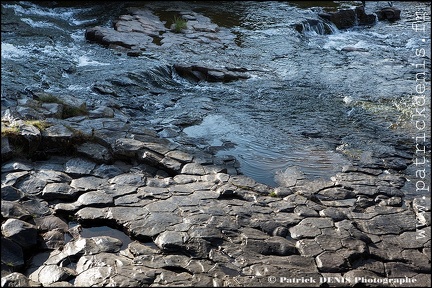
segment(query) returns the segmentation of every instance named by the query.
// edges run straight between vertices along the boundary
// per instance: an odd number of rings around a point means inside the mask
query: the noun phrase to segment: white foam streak
[[[17,47],[12,44],[8,43],[3,43],[2,41],[1,46],[1,58],[4,59],[20,59],[20,58],[28,56],[28,51],[21,49],[21,47]]]
[[[86,56],[81,56],[78,58],[78,62],[77,67],[88,66],[103,66],[110,65],[109,63],[105,63],[96,61],[90,59]]]

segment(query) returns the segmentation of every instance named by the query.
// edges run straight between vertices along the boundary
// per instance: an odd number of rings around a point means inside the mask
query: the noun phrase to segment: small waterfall
[[[297,25],[296,23],[294,28],[300,33],[305,34],[311,34],[309,33],[321,35],[333,34],[338,32],[338,30],[334,24],[329,22],[327,22],[317,19],[307,19]]]

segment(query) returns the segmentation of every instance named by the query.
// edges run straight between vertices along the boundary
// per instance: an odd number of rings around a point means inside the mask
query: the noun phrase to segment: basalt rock
[[[393,22],[393,21],[400,20],[400,18],[401,10],[397,8],[393,7],[385,7],[380,10],[375,12],[377,16],[379,21],[386,20]]]
[[[339,29],[345,29],[353,27],[359,25],[363,26],[364,25],[371,25],[375,24],[376,16],[372,14],[366,14],[364,8],[365,7],[357,7],[354,9],[349,9],[339,10],[338,12],[324,13],[317,14],[322,18],[327,20],[331,22]]]
[[[233,71],[226,68],[217,68],[207,67],[199,65],[191,65],[191,66],[179,64],[175,64],[173,67],[178,74],[182,77],[187,79],[193,82],[205,81],[210,82],[227,82],[234,81],[242,79],[248,79],[249,77],[246,73],[242,72]]]

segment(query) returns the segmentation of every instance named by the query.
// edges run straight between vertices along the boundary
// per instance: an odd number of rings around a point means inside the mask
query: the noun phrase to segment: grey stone
[[[35,172],[34,176],[48,183],[63,182],[69,182],[73,179],[70,176],[65,173],[58,171],[46,169],[41,169],[36,173]]]
[[[105,147],[101,145],[96,143],[86,142],[77,147],[77,152],[78,152],[85,156],[90,158],[95,161],[99,163],[109,163],[113,158],[109,150]]]
[[[419,272],[415,272],[416,268],[408,264],[396,262],[385,262],[384,264],[387,276],[387,277],[391,278],[395,278],[400,277],[403,275],[403,277],[408,277],[410,278],[416,275]]]
[[[91,174],[92,171],[96,165],[95,163],[85,159],[81,158],[74,158],[70,160],[65,164],[65,172],[68,173],[74,174],[87,175]]]
[[[410,231],[404,232],[399,235],[384,235],[380,237],[389,245],[393,246],[395,245],[404,249],[419,249],[423,247],[430,241],[431,237],[431,227],[427,227],[423,229],[416,229],[416,231]]]
[[[93,247],[94,247],[90,253],[93,254],[104,252],[114,253],[119,252],[123,244],[122,241],[116,238],[108,236],[96,236],[98,237],[93,237],[89,238],[93,241],[94,245]]]
[[[349,266],[348,259],[336,252],[324,252],[315,257],[318,270],[321,272],[344,272],[348,270]]]
[[[25,265],[23,251],[21,247],[10,239],[6,238],[2,236],[1,239],[1,260],[3,265],[3,263],[12,269],[16,270],[21,268]]]
[[[80,209],[76,213],[77,218],[84,221],[87,220],[94,220],[98,221],[105,220],[111,220],[112,218],[109,208],[103,208],[89,207],[85,207]],[[126,209],[130,210],[132,209],[128,208]],[[112,207],[115,208],[117,207]]]
[[[188,163],[192,162],[193,158],[193,156],[188,153],[177,150],[172,150],[174,151],[170,151],[164,155],[166,156],[179,161],[183,163]]]
[[[292,238],[297,239],[315,237],[321,234],[321,232],[320,228],[325,228],[334,226],[333,225],[333,221],[329,218],[306,218],[299,222],[300,223],[293,227],[289,228],[290,233]]]
[[[301,239],[296,242],[296,247],[302,256],[309,257],[313,257],[323,252],[324,251],[322,247],[314,240],[316,239]]]
[[[105,191],[99,190],[95,191],[93,191],[87,192],[78,197],[77,201],[76,202],[77,205],[86,206],[100,207],[109,206],[113,204],[114,203],[113,196],[108,194]]]
[[[74,189],[69,185],[65,183],[48,183],[44,188],[40,197],[46,200],[57,200],[55,199],[69,201],[74,200],[78,197],[79,191]]]
[[[332,187],[320,191],[317,193],[317,197],[321,200],[340,200],[353,198],[355,197],[355,193],[353,191],[339,187]]]
[[[2,135],[1,140],[1,155],[2,159],[6,160],[11,158],[13,155],[13,149],[12,145],[11,145],[8,137],[3,137]]]
[[[93,169],[92,174],[93,175],[102,178],[106,179],[108,178],[112,178],[123,173],[124,171],[118,167],[119,166],[113,165],[102,164]]]
[[[405,212],[407,213],[392,214],[384,215],[378,215],[373,218],[369,220],[355,220],[358,224],[359,229],[365,232],[378,235],[389,234],[399,234],[406,231],[415,230],[416,221],[414,213]]]
[[[60,267],[56,265],[43,265],[31,274],[29,275],[29,279],[33,280],[34,281],[42,283],[43,285],[47,285],[56,282],[64,280],[66,280],[72,276],[76,275],[75,271],[69,268],[64,267]]]
[[[145,147],[145,145],[143,142],[133,139],[125,138],[121,138],[116,140],[115,145],[113,148],[115,154],[132,157],[136,155],[137,151]]]
[[[154,242],[161,250],[166,251],[177,251],[181,250],[188,239],[189,238],[187,233],[183,232],[171,231],[165,231],[160,234],[157,237]]]
[[[203,165],[201,165],[197,163],[188,163],[184,165],[181,171],[182,174],[201,175],[205,175],[206,173],[204,168]]]
[[[72,130],[65,126],[61,124],[56,124],[46,128],[42,133],[42,136],[48,138],[69,138],[73,136],[74,134],[74,132]]]
[[[7,173],[5,177],[3,178],[2,176],[2,184],[5,186],[11,186],[16,184],[17,183],[21,182],[29,177],[30,173],[31,172],[25,171],[19,171],[17,172]]]
[[[23,219],[30,218],[29,213],[22,204],[11,201],[6,201],[2,200],[1,205],[1,211],[2,217],[6,218],[12,218]]]
[[[1,188],[1,200],[4,201],[14,201],[22,199],[25,196],[23,192],[16,188],[12,186],[5,186]]]
[[[8,219],[1,225],[2,234],[15,242],[24,248],[29,248],[36,245],[37,241],[37,230],[35,226],[29,223],[16,219]]]
[[[163,188],[168,187],[176,182],[170,177],[159,179],[161,178],[148,178],[147,181],[146,185],[150,187],[158,187]]]
[[[286,239],[287,238],[277,236],[273,236],[268,238],[263,241],[262,240],[248,239],[246,242],[245,249],[253,251],[263,255],[272,255],[285,256],[289,255],[296,254],[297,251],[295,247],[295,241]]]
[[[172,158],[166,156],[166,157],[163,158],[160,163],[165,167],[170,170],[172,170],[178,173],[180,172],[182,167],[182,163]]]
[[[110,118],[114,117],[114,113],[113,109],[105,106],[99,106],[98,108],[89,111],[89,117],[92,118]]]
[[[95,190],[99,189],[101,185],[106,183],[106,181],[107,180],[92,176],[84,176],[86,177],[82,177],[75,179],[73,179],[70,184],[71,187],[76,189],[80,191],[86,191]]]
[[[36,175],[30,175],[28,178],[21,182],[17,184],[16,185],[15,187],[22,191],[24,193],[28,195],[36,195],[40,194],[47,183],[48,182],[44,180],[35,176]]]
[[[131,222],[130,226],[128,228],[131,234],[137,237],[152,237],[156,236],[162,232],[168,230],[167,228],[175,224],[181,223],[182,218],[176,215],[171,213],[161,212],[155,212],[157,213],[152,213],[148,216],[146,218]]]
[[[132,185],[141,186],[145,184],[146,179],[143,174],[124,173],[126,174],[121,174],[114,177],[109,180],[108,182],[112,184],[127,185]]]
[[[48,215],[52,212],[47,202],[40,200],[42,199],[35,198],[34,199],[30,199],[25,201],[22,201],[21,203],[23,207],[27,212],[28,213],[27,215],[32,217],[35,218]]]
[[[32,166],[31,162],[25,162],[21,160],[16,160],[18,161],[13,161],[3,164],[1,168],[2,173],[10,172],[15,171],[31,171],[33,168],[33,164]]]
[[[327,234],[322,234],[315,237],[315,239],[316,243],[326,251],[335,251],[341,248],[342,248],[342,244],[340,240],[337,236],[336,233],[333,233],[329,235]]]
[[[14,272],[4,276],[2,274],[1,281],[1,287],[37,287],[38,285],[29,279],[23,274],[18,272]]]
[[[56,249],[60,250],[64,247],[65,243],[64,231],[63,233],[61,230],[52,230],[42,234],[43,242],[41,245],[42,248],[56,250]]]
[[[54,103],[41,103],[41,107],[46,110],[42,112],[46,117],[51,118],[49,117],[57,118],[61,118],[63,113],[63,106],[62,104]]]
[[[329,207],[319,211],[319,215],[323,217],[327,217],[332,219],[335,222],[343,220],[348,218],[347,214],[342,207],[338,209],[333,207]]]
[[[111,282],[113,286],[123,287],[140,287],[138,286],[152,283],[156,276],[154,269],[145,269],[140,266],[135,266],[132,260],[124,256],[107,253],[101,253],[91,256],[82,256],[78,262],[76,269],[78,273],[74,283],[75,286],[87,287],[96,286],[104,286]]]
[[[319,216],[317,211],[314,210],[309,208],[308,207],[303,205],[300,205],[295,207],[294,212],[296,214],[299,216],[304,217],[314,217]]]

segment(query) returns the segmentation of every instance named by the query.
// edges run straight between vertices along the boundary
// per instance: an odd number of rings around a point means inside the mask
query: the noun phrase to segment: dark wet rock
[[[56,229],[55,230],[51,230],[41,234],[43,241],[40,246],[44,249],[49,249],[54,250],[58,249],[60,250],[64,247],[65,243],[65,236],[63,231]]]
[[[34,219],[36,225],[38,230],[45,232],[49,231],[56,230],[63,232],[66,232],[68,229],[68,224],[63,220],[58,217],[53,215],[49,215],[49,216],[37,218]]]
[[[65,200],[67,201],[74,200],[78,197],[79,191],[73,188],[68,184],[64,183],[48,183],[44,188],[42,192],[41,197],[46,200]]]
[[[5,201],[14,201],[22,199],[25,196],[23,192],[16,188],[12,186],[6,186],[1,188],[1,199]]]
[[[369,50],[365,48],[361,48],[357,47],[347,46],[348,47],[344,47],[340,50],[342,51],[347,52],[368,52]]]
[[[320,13],[319,16],[324,19],[331,21],[339,29],[345,29],[353,27],[357,25],[372,25],[375,23],[376,19],[375,15],[371,14],[366,14],[363,7],[357,7],[354,9],[350,9],[340,10],[336,12],[326,13]]]
[[[14,201],[6,201],[2,200],[1,205],[1,211],[2,217],[6,219],[9,218],[13,218],[25,220],[26,219],[31,218],[28,211],[23,206],[23,205]]]
[[[187,79],[193,82],[205,81],[210,82],[227,82],[234,81],[242,79],[248,79],[249,77],[248,75],[242,72],[234,72],[227,70],[224,68],[218,68],[208,67],[200,65],[189,65],[191,66],[180,64],[175,64],[173,67],[178,74],[182,77]]]
[[[11,161],[13,162],[8,162],[2,165],[2,173],[14,171],[29,171],[33,169],[32,164],[28,162],[24,161]]]
[[[68,182],[72,180],[72,178],[64,172],[56,171],[48,169],[40,169],[34,176],[39,179],[42,180],[46,181],[48,183],[53,183]]]
[[[276,236],[272,236],[274,237],[269,237],[263,241],[264,240],[251,239],[247,239],[245,243],[245,249],[256,252],[263,255],[274,255],[285,256],[294,254],[298,254],[295,247],[295,241],[286,239],[287,238]]]
[[[31,224],[21,220],[15,219],[8,219],[3,223],[1,227],[2,235],[8,238],[18,244],[25,249],[30,248],[36,245],[37,241],[37,230],[35,226]]]
[[[112,156],[108,148],[96,143],[86,142],[77,147],[77,152],[81,153],[83,155],[92,159],[98,163],[110,163],[112,160]]]
[[[25,180],[21,181],[14,186],[24,193],[28,195],[36,195],[40,194],[47,183],[48,182],[43,179],[42,179],[36,175],[29,175]]]
[[[119,166],[113,165],[102,164],[93,169],[92,174],[93,175],[104,179],[111,178],[118,175],[123,173],[125,171],[118,167]]]
[[[87,175],[91,173],[95,166],[95,163],[85,159],[81,158],[73,158],[68,161],[65,165],[65,171],[66,173],[83,175]]]
[[[20,246],[10,239],[2,236],[1,239],[1,261],[10,268],[15,270],[16,271],[23,267],[25,263],[24,261],[24,257],[22,247]]]
[[[12,145],[11,145],[8,137],[3,137],[3,134],[1,137],[1,155],[2,159],[7,160],[11,159],[11,158],[13,155],[13,149]]]
[[[388,20],[392,22],[400,19],[401,10],[397,8],[393,7],[385,7],[380,10],[375,12],[377,16],[379,21],[386,20]]]
[[[26,200],[21,202],[23,208],[27,211],[28,215],[31,215],[33,218],[45,216],[49,215],[52,212],[47,202],[41,200],[36,198],[37,199],[32,199]]]

